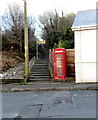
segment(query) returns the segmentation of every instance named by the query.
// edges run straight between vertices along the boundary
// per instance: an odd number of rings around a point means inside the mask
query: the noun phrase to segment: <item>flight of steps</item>
[[[29,82],[37,82],[46,81],[50,81],[51,79],[48,67],[48,62],[44,60],[41,60],[36,63],[35,64],[32,69],[29,77]]]

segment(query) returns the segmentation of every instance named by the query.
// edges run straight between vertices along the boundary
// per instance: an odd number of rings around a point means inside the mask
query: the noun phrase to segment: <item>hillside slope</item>
[[[24,60],[22,57],[22,56],[19,51],[4,51],[0,53],[0,72],[8,70],[10,68],[12,68],[19,65],[19,63],[23,62]]]

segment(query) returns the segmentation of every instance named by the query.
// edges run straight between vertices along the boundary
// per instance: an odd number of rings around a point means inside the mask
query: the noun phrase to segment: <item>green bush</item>
[[[73,44],[71,40],[64,40],[63,42],[61,39],[58,45],[59,48],[71,49],[72,47],[73,49],[72,44]]]

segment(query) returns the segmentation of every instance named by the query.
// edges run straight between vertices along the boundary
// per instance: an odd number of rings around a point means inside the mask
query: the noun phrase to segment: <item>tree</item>
[[[3,39],[2,37],[3,44],[5,47],[5,43],[9,43],[8,47],[9,46],[9,50],[11,46],[10,45],[13,45],[13,48],[16,43],[17,45],[17,47],[15,46],[16,49],[20,49],[21,54],[25,53],[24,52],[24,15],[23,10],[20,5],[16,3],[11,3],[13,4],[9,4],[8,7],[8,8],[5,13],[2,17],[3,26],[4,30]],[[31,41],[35,41],[35,38],[36,40],[34,33],[35,35],[35,29],[34,25],[35,21],[34,18],[30,17],[28,17],[28,29],[29,35],[28,33],[29,37],[29,47],[31,44],[30,45]],[[6,48],[4,47],[3,47],[4,49]]]
[[[62,14],[61,18],[55,9],[55,12],[49,13],[50,12],[43,14],[45,15],[40,16],[39,19],[40,22],[42,27],[41,26],[42,30],[42,37],[45,41],[46,39],[46,41],[48,48],[52,48],[50,49],[57,47],[60,41],[61,42],[62,40],[62,44],[67,44],[64,46],[67,46],[67,48],[73,48],[74,46],[73,37],[73,33],[71,29],[71,26],[75,16],[73,13],[66,15],[64,15],[63,11]]]
[[[45,40],[46,40],[46,47],[49,48],[50,48],[52,43],[50,42],[52,42],[51,39],[51,34],[50,36],[52,29],[52,28],[50,24],[50,19],[55,16],[54,15],[52,12],[47,12],[45,13],[41,16],[40,14],[39,18],[39,22],[40,22],[39,26],[42,30],[42,39]]]
[[[22,54],[22,50],[23,46],[22,47],[23,43],[23,37],[22,39],[21,34],[23,34],[22,30],[23,32],[23,26],[24,16],[23,11],[19,5],[20,4],[12,3],[14,4],[10,4],[9,3],[8,8],[5,13],[3,17],[2,15],[3,23],[4,28],[9,30],[10,32],[10,36],[9,40],[14,41],[15,40],[19,45],[19,47]]]

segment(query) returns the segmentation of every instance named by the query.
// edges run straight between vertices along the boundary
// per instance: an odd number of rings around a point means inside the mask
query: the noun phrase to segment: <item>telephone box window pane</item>
[[[56,55],[56,72],[57,76],[62,76],[62,54],[58,54],[60,55]]]

